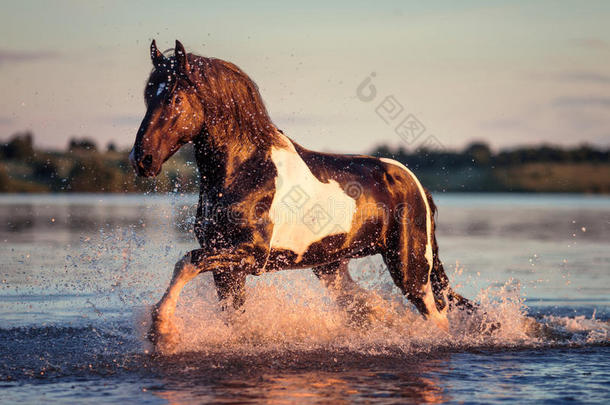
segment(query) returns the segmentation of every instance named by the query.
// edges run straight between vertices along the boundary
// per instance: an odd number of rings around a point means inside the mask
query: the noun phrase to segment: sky
[[[160,49],[172,48],[178,38],[189,52],[236,62],[258,85],[273,120],[291,138],[308,148],[327,151],[361,153],[381,144],[414,148],[424,145],[447,148],[461,148],[473,141],[487,141],[494,149],[542,143],[569,146],[586,143],[608,147],[610,142],[610,1],[446,1],[416,2],[394,1],[209,2],[195,1],[22,1],[3,1],[0,16],[0,140],[22,130],[34,132],[36,146],[63,149],[72,137],[93,137],[102,148],[110,141],[122,148],[131,147],[144,112],[143,89],[150,70],[149,45],[154,37]]]

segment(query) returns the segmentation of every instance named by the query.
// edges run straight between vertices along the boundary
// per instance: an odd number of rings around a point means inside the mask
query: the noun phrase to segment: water
[[[186,288],[176,313],[181,343],[179,353],[164,358],[153,356],[143,336],[148,326],[150,306],[163,294],[175,261],[196,245],[189,229],[196,200],[195,196],[114,196],[108,195],[0,196],[0,402],[38,403],[42,401],[123,403],[129,401],[153,403],[247,403],[251,402],[304,403],[336,402],[423,403],[575,402],[606,403],[610,400],[609,330],[610,290],[610,198],[585,196],[444,194],[435,196],[439,208],[438,233],[441,257],[457,291],[482,303],[486,315],[469,316],[450,312],[451,332],[446,335],[416,314],[395,289],[378,256],[351,262],[349,271],[371,292],[369,300],[375,311],[365,326],[353,326],[309,271],[287,271],[248,279],[247,301],[244,313],[221,312],[209,274],[201,276]],[[479,332],[486,319],[500,321],[503,327],[491,334]]]

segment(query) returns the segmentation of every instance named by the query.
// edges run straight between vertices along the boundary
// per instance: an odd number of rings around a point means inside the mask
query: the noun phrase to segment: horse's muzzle
[[[148,154],[144,156],[140,159],[136,159],[135,154],[133,149],[129,156],[130,163],[136,172],[138,176],[145,177],[155,177],[160,172],[160,168],[155,168],[153,164],[153,159],[152,155]]]

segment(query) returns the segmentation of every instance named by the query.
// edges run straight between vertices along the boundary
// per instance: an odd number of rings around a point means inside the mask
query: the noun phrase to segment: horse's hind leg
[[[456,292],[450,287],[448,278],[438,255],[438,247],[435,238],[433,241],[434,263],[430,278],[433,293],[439,310],[444,311],[448,303],[450,308],[454,307],[466,311],[467,314],[471,315],[475,313],[479,307],[478,304],[472,302]],[[483,312],[479,314],[485,320],[480,327],[480,332],[489,334],[501,327],[500,323],[494,320],[487,320],[487,314]]]
[[[434,296],[439,310],[445,310],[448,300],[450,306],[454,306],[471,312],[476,309],[475,304],[454,291],[450,286],[449,281],[439,257],[439,250],[436,238],[436,226],[434,216],[431,216],[431,223],[432,232],[431,236],[433,261],[433,267],[430,276],[430,280]],[[430,206],[435,207],[431,197],[427,195]]]
[[[408,228],[406,223],[396,223],[393,229],[388,230],[387,245],[386,250],[382,255],[394,282],[424,317],[431,319],[443,330],[448,330],[448,322],[445,311],[439,311],[439,307],[435,299],[430,276],[432,264],[432,246],[428,247],[428,238],[426,226],[417,226],[417,224],[426,223],[426,221],[413,221],[414,226]]]
[[[476,309],[476,305],[453,290],[449,284],[449,280],[438,257],[436,248],[435,247],[434,264],[430,277],[433,293],[439,310],[444,310],[448,302],[451,308],[454,306],[472,313]]]

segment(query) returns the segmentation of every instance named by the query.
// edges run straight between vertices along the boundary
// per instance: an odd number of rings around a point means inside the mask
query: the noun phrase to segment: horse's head
[[[154,68],[147,83],[144,94],[147,110],[138,131],[134,145],[130,155],[130,160],[137,173],[141,176],[149,177],[158,175],[164,162],[168,159],[184,144],[192,141],[194,137],[202,131],[204,123],[202,103],[197,94],[196,88],[189,78],[189,61],[183,45],[177,40],[174,56],[167,58],[157,49],[154,39],[150,47],[152,61]]]

